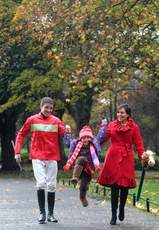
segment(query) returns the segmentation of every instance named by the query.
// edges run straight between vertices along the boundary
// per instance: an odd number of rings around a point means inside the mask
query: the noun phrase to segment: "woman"
[[[124,220],[124,209],[127,198],[128,193],[128,189],[136,188],[136,183],[134,173],[134,163],[133,144],[135,148],[139,159],[140,159],[144,151],[143,141],[142,140],[139,129],[136,123],[130,118],[131,114],[131,109],[127,104],[123,104],[118,107],[117,114],[117,120],[112,121],[108,126],[108,129],[105,135],[104,142],[111,138],[111,144],[106,155],[104,165],[100,175],[97,180],[98,183],[104,186],[111,187],[111,206],[112,216],[110,224],[115,226],[117,218],[118,200],[120,193],[119,216],[119,220],[122,221]]]

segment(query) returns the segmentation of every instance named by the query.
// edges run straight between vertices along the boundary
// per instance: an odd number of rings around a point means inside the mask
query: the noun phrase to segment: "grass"
[[[142,188],[141,195],[139,201],[136,201],[136,207],[141,208],[139,209],[147,210],[146,201],[148,199],[149,199],[150,211],[152,213],[159,215],[159,192],[158,188],[159,186],[159,182],[154,180],[150,180],[148,181],[144,181],[143,187]],[[89,190],[90,192],[95,194],[94,197],[102,199],[110,199],[110,189],[108,188],[107,187],[105,191],[104,188],[105,187],[95,184],[96,183],[91,183]],[[133,194],[136,194],[138,188],[134,189],[130,189],[129,191],[129,194],[127,202],[128,204],[133,205]],[[98,194],[97,191],[97,185],[98,187]],[[104,195],[104,192],[106,192],[106,195]]]
[[[155,213],[159,215],[159,192],[158,187],[159,189],[159,184],[158,180],[145,180],[143,185],[141,193],[141,197],[137,203],[136,204],[137,207],[144,209],[146,209],[146,200],[149,199],[150,201],[150,206],[151,212]],[[132,190],[132,193],[136,193],[137,192],[137,188]]]

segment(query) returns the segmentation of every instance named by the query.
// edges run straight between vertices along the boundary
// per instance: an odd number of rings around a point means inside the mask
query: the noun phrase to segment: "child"
[[[86,198],[86,194],[88,187],[88,185],[94,175],[94,172],[97,172],[101,170],[99,159],[101,155],[101,146],[100,146],[107,130],[107,121],[105,118],[102,122],[101,127],[96,137],[94,139],[93,136],[92,131],[89,126],[84,126],[81,130],[79,134],[79,138],[77,139],[71,139],[71,130],[70,126],[66,125],[66,132],[64,138],[66,146],[70,148],[69,154],[69,158],[66,164],[63,168],[65,170],[69,170],[72,164],[74,164],[74,168],[73,173],[71,180],[71,181],[75,186],[80,179],[80,199],[84,207],[88,206],[88,202]]]

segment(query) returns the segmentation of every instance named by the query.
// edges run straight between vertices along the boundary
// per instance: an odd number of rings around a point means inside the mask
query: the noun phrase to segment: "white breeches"
[[[36,180],[36,184],[37,190],[42,189],[47,189],[48,192],[55,192],[56,188],[57,180],[57,161],[51,160],[40,160],[34,159],[33,158],[32,163],[34,174],[34,176]]]

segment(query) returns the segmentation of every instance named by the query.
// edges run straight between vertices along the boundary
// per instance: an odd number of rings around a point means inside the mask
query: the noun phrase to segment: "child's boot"
[[[73,174],[71,179],[71,183],[75,185],[76,185],[79,180],[79,178],[83,169],[83,166],[77,165],[75,165],[74,168]]]
[[[84,207],[88,206],[88,202],[86,198],[86,192],[80,190],[80,199]]]

